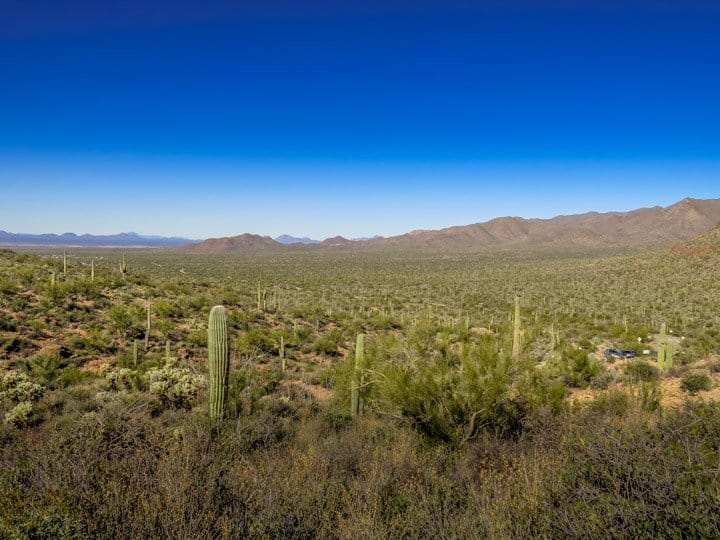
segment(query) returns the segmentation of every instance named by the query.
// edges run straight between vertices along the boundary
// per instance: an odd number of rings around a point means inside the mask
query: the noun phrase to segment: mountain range
[[[54,234],[29,234],[0,231],[0,245],[11,246],[23,245],[28,246],[57,246],[80,247],[167,247],[185,245],[193,240],[177,237],[145,236],[132,232],[122,233],[111,235],[92,235],[88,234],[78,235],[74,233]]]
[[[512,217],[501,217],[485,222],[433,230],[417,230],[401,235],[384,238],[352,239],[336,236],[321,241],[284,234],[276,238],[245,233],[236,236],[195,241],[176,237],[145,236],[134,233],[122,233],[114,235],[40,234],[17,234],[0,231],[0,245],[76,246],[99,247],[166,247],[192,253],[243,253],[276,252],[294,250],[365,250],[373,251],[398,250],[463,251],[493,249],[528,250],[627,250],[650,249],[676,246],[712,229],[720,223],[720,199],[685,199],[666,207],[657,206],[625,212],[591,212],[580,214],[559,216],[547,219]],[[687,252],[699,249],[691,246]]]
[[[582,214],[558,216],[549,219],[502,217],[485,222],[436,230],[417,230],[401,235],[386,238],[378,237],[366,240],[350,240],[337,236],[312,245],[285,245],[270,238],[247,234],[229,238],[213,239],[181,247],[183,251],[211,253],[236,253],[293,249],[392,250],[406,250],[461,251],[491,249],[536,250],[574,249],[589,250],[595,249],[612,250],[651,249],[669,247],[708,231],[720,223],[720,199],[685,199],[666,207],[657,206],[625,212],[590,212]]]

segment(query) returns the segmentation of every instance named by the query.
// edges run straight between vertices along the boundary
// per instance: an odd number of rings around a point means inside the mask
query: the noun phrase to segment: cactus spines
[[[360,397],[361,375],[361,371],[364,360],[364,334],[358,334],[356,339],[355,356],[353,372],[351,380],[351,415],[356,418],[360,412]]]
[[[283,372],[286,371],[286,364],[285,347],[284,338],[282,335],[280,338],[279,356],[281,361],[281,367]]]
[[[520,297],[515,295],[515,303],[513,323],[513,332],[512,353],[512,357],[515,361],[519,358],[521,349],[521,331],[520,308]]]
[[[228,330],[226,312],[223,306],[219,305],[212,308],[209,316],[208,333],[209,373],[210,384],[209,395],[209,411],[211,419],[218,423],[222,421],[225,411],[228,389],[229,365]]]

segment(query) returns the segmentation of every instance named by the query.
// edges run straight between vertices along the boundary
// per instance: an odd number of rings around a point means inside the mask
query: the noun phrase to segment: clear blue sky
[[[720,3],[696,1],[456,1],[322,1],[274,0],[233,2],[0,0],[0,229],[18,232],[136,232],[201,238],[242,233],[363,236],[470,223],[505,215],[541,217],[592,210],[622,210],[673,202],[686,196],[719,197],[720,185]]]

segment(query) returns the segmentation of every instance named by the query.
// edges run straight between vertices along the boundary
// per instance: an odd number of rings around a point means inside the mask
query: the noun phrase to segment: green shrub
[[[342,342],[342,334],[340,330],[336,328],[333,328],[325,332],[316,339],[311,348],[316,352],[332,356],[339,354],[339,348]]]
[[[542,407],[559,408],[565,392],[563,385],[549,380],[530,363],[517,364],[499,352],[494,342],[486,341],[478,345],[467,347],[461,356],[451,352],[444,358],[417,357],[414,353],[406,353],[387,362],[374,362],[369,377],[372,384],[367,400],[370,408],[405,418],[425,434],[458,445],[477,438],[486,431],[502,435],[514,435],[522,429],[523,420]]]
[[[591,358],[590,354],[585,350],[571,350],[563,352],[563,359],[565,366],[565,372],[564,379],[565,383],[572,387],[585,388],[602,372],[603,368],[595,358]]]
[[[614,376],[610,373],[604,371],[595,375],[590,382],[590,386],[592,389],[601,390],[607,389],[610,383],[614,381]]]
[[[633,360],[626,365],[625,370],[625,376],[628,381],[632,383],[643,382],[649,382],[657,380],[659,377],[659,372],[656,367],[642,360]]]
[[[275,340],[267,328],[255,328],[241,334],[235,341],[235,347],[238,352],[246,355],[272,352],[276,346]]]
[[[693,374],[685,377],[681,380],[681,388],[688,393],[694,394],[701,390],[706,391],[711,388],[711,380],[706,374]]]

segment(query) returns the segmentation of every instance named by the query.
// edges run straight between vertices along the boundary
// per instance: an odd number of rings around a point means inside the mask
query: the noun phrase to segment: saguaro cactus
[[[146,323],[145,342],[145,350],[147,351],[149,347],[149,343],[151,328],[151,314],[152,304],[149,303],[147,307],[147,319]]]
[[[95,280],[95,272],[94,259],[92,259],[91,262],[91,282],[94,282]]]
[[[520,308],[520,297],[516,295],[515,300],[515,304],[513,324],[513,333],[512,354],[512,358],[516,360],[519,358],[521,350],[521,331]]]
[[[353,372],[351,380],[351,415],[354,417],[358,416],[360,412],[360,397],[361,375],[361,370],[364,363],[364,335],[361,333],[357,335],[355,351],[355,360]]]
[[[120,272],[123,276],[124,277],[126,275],[127,271],[127,267],[125,259],[125,255],[126,254],[122,253],[121,260],[119,264],[119,268]]]
[[[216,422],[220,422],[224,416],[227,399],[228,388],[229,368],[228,328],[226,312],[223,306],[219,305],[212,308],[209,316],[208,333],[209,373],[210,384],[209,397],[209,411],[211,419]]]
[[[280,338],[279,355],[281,362],[281,367],[283,372],[286,371],[286,364],[285,347],[284,338],[282,335]]]
[[[68,266],[67,257],[67,252],[65,249],[63,252],[63,274],[66,275],[67,275]]]
[[[666,328],[666,324],[662,323],[659,337],[658,342],[658,357],[657,361],[659,369],[665,369],[667,348]]]
[[[661,326],[660,335],[658,339],[658,367],[661,369],[668,369],[673,367],[673,343],[668,341],[666,331],[666,325],[664,322]]]

